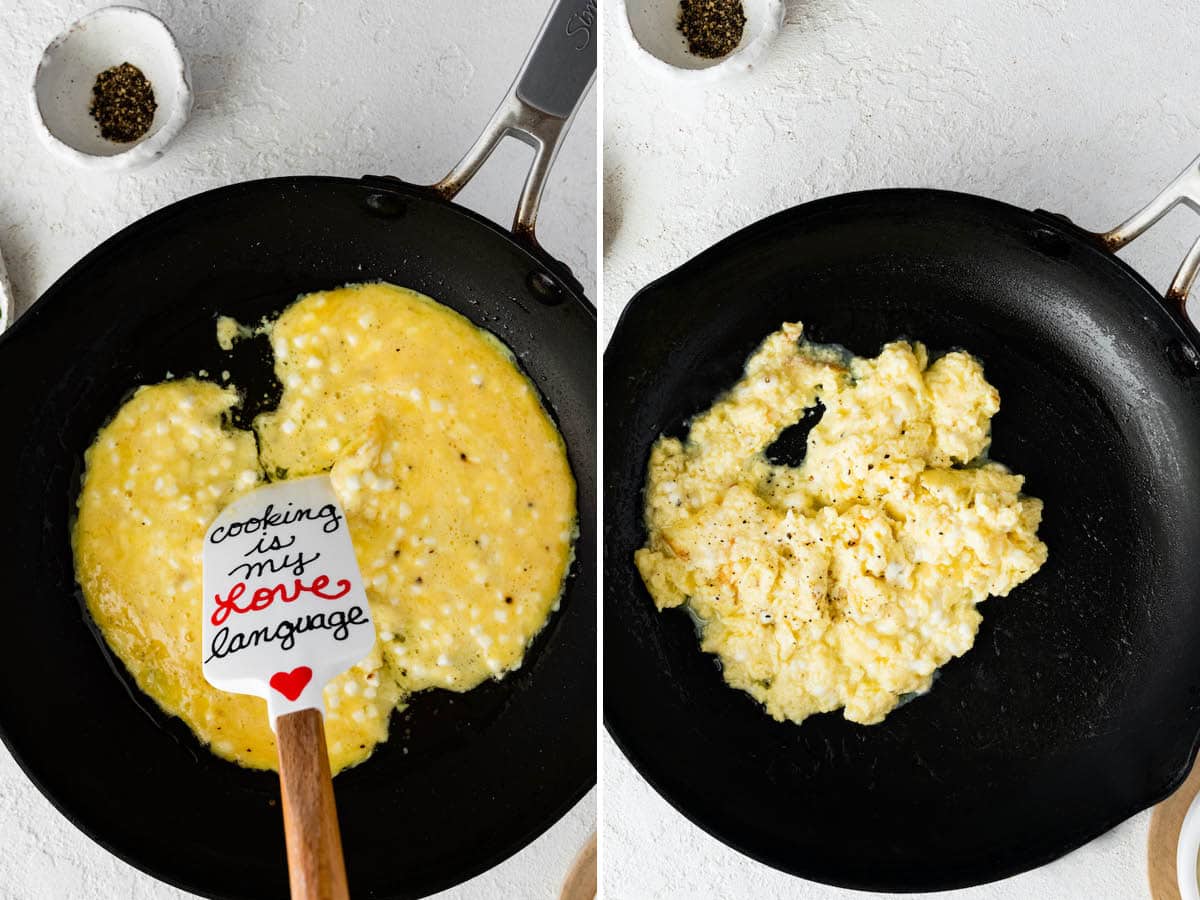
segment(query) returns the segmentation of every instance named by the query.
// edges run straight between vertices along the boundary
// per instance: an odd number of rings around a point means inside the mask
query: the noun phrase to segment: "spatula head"
[[[272,483],[238,499],[219,514],[206,534],[203,551],[203,671],[208,682],[223,690],[266,698],[271,724],[280,715],[308,708],[323,709],[322,690],[329,680],[363,659],[373,647],[375,631],[344,514],[327,475]]]

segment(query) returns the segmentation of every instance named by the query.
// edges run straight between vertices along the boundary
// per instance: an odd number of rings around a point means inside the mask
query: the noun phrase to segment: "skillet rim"
[[[129,240],[169,217],[192,212],[191,208],[221,197],[255,189],[306,187],[334,184],[374,192],[387,192],[432,202],[509,244],[531,263],[552,275],[564,297],[551,305],[571,304],[595,329],[597,309],[570,268],[550,254],[535,240],[526,242],[507,229],[480,214],[446,198],[430,187],[413,184],[394,176],[365,175],[360,177],[310,174],[277,176],[234,182],[194,193],[147,213],[105,238],[72,264],[0,335],[0,356],[28,329],[36,326],[52,307],[57,308],[59,293],[68,289],[79,267],[111,246]],[[4,724],[0,719],[0,740],[24,776],[69,824],[119,860],[161,882],[198,895],[230,900],[238,900],[245,895],[228,893],[157,867],[84,823],[32,769],[32,763],[16,749]],[[597,767],[594,763],[588,776],[562,797],[544,823],[515,836],[500,850],[480,857],[477,863],[456,869],[451,877],[432,885],[431,894],[461,885],[518,854],[554,826],[595,787]],[[582,448],[585,458],[590,457],[598,481],[599,470],[595,434],[591,446]],[[99,651],[107,656],[110,650],[102,644]],[[599,491],[593,487],[594,500],[599,501]],[[83,624],[94,630],[90,619]],[[598,581],[595,602],[599,604]],[[595,578],[600,573],[597,559]]]
[[[609,400],[607,392],[610,359],[626,351],[616,344],[624,332],[634,327],[633,320],[656,292],[746,243],[816,215],[857,205],[871,206],[903,199],[948,204],[963,209],[974,207],[994,217],[1023,218],[1031,225],[1047,228],[1088,254],[1098,269],[1104,267],[1138,289],[1138,293],[1167,315],[1178,336],[1200,357],[1200,330],[1181,307],[1169,302],[1135,269],[1103,245],[1099,236],[1076,225],[1069,217],[1039,208],[1032,210],[982,195],[932,188],[879,188],[835,194],[807,201],[764,217],[723,238],[639,289],[624,305],[603,352],[605,391],[601,410],[607,417]],[[1174,793],[1186,779],[1200,753],[1200,710],[1192,719],[1193,736],[1181,769],[1160,780],[1164,787],[1145,791],[1146,798],[1092,826],[1079,828],[1049,851],[1027,857],[1024,864],[994,864],[980,868],[976,876],[939,878],[897,884],[832,875],[818,865],[798,864],[749,847],[743,840],[686,809],[683,801],[664,791],[654,768],[662,763],[637,751],[636,729],[622,731],[620,705],[609,695],[606,683],[603,698],[603,724],[607,733],[641,778],[677,812],[714,839],[761,864],[792,876],[850,890],[903,893],[936,892],[976,887],[1037,869],[1082,847]],[[602,607],[605,623],[609,615],[619,618],[616,598],[610,606],[608,535],[605,527],[606,541],[602,562],[604,573]],[[601,476],[607,488],[610,455],[606,452]],[[605,490],[602,523],[607,527],[609,494]],[[632,566],[632,561],[613,558],[612,565]],[[601,653],[607,657],[608,645],[602,643]]]
[[[431,188],[404,181],[394,176],[365,175],[358,178],[334,175],[298,175],[294,176],[277,176],[231,183],[192,194],[144,215],[110,235],[74,262],[27,308],[0,335],[0,353],[5,353],[4,347],[44,314],[48,304],[71,277],[78,266],[109,245],[124,240],[172,215],[186,213],[188,207],[227,193],[233,194],[246,189],[302,185],[339,184],[404,194],[436,203],[493,233],[534,262],[558,276],[569,297],[593,323],[597,319],[596,306],[587,298],[585,290],[569,267],[552,256],[537,241],[530,244],[519,239],[514,233],[476,212],[443,197]]]

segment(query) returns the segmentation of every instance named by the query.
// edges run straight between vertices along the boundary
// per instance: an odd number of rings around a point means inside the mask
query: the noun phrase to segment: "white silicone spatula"
[[[203,671],[207,680],[221,690],[263,697],[277,740],[282,800],[292,900],[343,900],[348,894],[323,724],[323,688],[332,678],[363,659],[373,647],[375,632],[343,511],[326,475],[272,483],[238,499],[218,515],[206,535],[203,551]]]

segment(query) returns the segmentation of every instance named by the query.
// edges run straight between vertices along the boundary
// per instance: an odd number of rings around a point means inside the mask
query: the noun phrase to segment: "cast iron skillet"
[[[578,487],[578,552],[562,605],[514,674],[465,694],[428,691],[391,722],[391,736],[366,763],[335,778],[335,786],[352,896],[359,898],[415,897],[450,886],[498,863],[549,827],[585,793],[595,780],[595,316],[578,283],[531,241],[537,195],[560,133],[593,78],[595,50],[565,32],[586,2],[555,5],[510,95],[475,152],[517,128],[539,147],[539,166],[528,181],[516,237],[446,200],[478,163],[471,155],[437,191],[386,179],[284,178],[241,184],[193,197],[147,217],[105,243],[68,271],[0,341],[0,414],[8,429],[0,448],[0,507],[8,514],[0,555],[4,576],[4,652],[0,654],[0,726],[4,741],[32,780],[61,812],[103,846],[160,879],[214,898],[287,897],[287,873],[275,774],[246,771],[210,755],[178,720],[169,720],[133,686],[120,664],[109,658],[76,594],[69,535],[84,449],[132,388],[174,374],[229,371],[249,395],[245,416],[279,395],[263,343],[230,358],[215,345],[215,316],[229,313],[246,322],[281,310],[303,292],[381,278],[429,294],[495,333],[516,353],[564,434]]]
[[[1200,182],[1195,162],[1186,174],[1130,223],[1105,236],[1090,235],[1059,217],[967,195],[925,190],[889,190],[834,196],[792,209],[748,227],[643,290],[628,305],[604,357],[605,721],[610,733],[648,781],[692,821],[737,850],[795,875],[852,888],[911,892],[963,887],[1021,872],[1068,852],[1173,791],[1191,767],[1200,722],[1200,336],[1184,315],[1109,251],[1141,231]],[[796,724],[775,722],[747,695],[726,686],[712,656],[701,653],[687,612],[657,613],[631,559],[644,540],[642,493],[649,447],[661,433],[683,435],[687,420],[735,382],[748,355],[767,334],[792,319],[804,322],[807,337],[871,356],[896,337],[920,338],[935,354],[963,347],[980,358],[1003,400],[993,424],[992,456],[1027,476],[1026,491],[1046,501],[1041,535],[1050,548],[1045,568],[1005,599],[989,599],[975,649],[944,667],[932,690],[868,728],[829,713]],[[1193,251],[1172,288],[1176,301],[1185,294],[1196,269]]]

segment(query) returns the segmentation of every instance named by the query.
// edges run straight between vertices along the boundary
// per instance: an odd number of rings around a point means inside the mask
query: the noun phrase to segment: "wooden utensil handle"
[[[561,892],[560,900],[595,900],[598,886],[597,859],[597,836],[594,832],[590,839],[577,856],[569,871]]]
[[[279,768],[291,893],[292,900],[348,900],[348,889],[321,712],[314,708],[280,716],[276,722]]]

